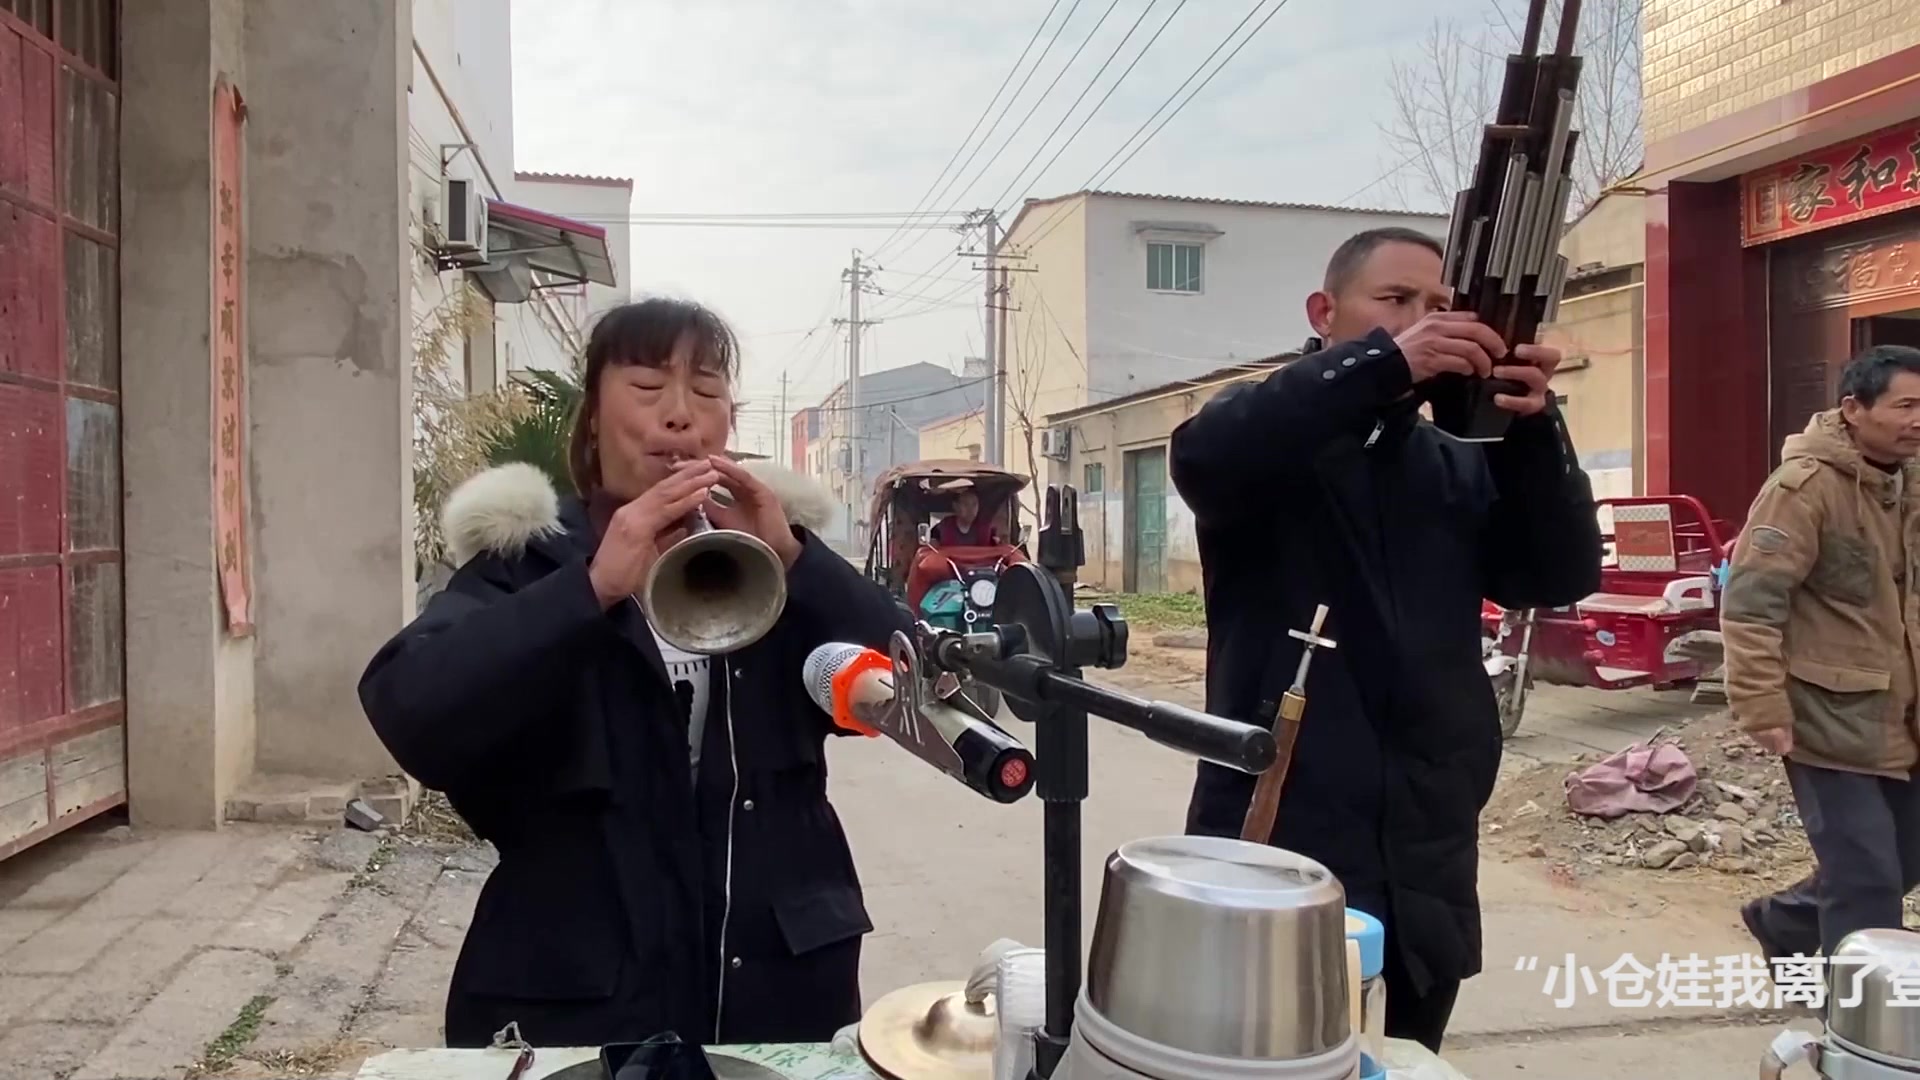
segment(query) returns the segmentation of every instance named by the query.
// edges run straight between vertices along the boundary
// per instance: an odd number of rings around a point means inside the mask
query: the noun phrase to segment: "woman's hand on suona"
[[[708,500],[711,489],[722,477],[708,460],[695,460],[678,464],[672,474],[614,512],[588,571],[593,588],[603,608],[610,609],[641,588],[653,565],[684,529],[683,519]]]
[[[708,460],[731,496],[733,506],[722,506],[711,500],[706,505],[707,518],[715,527],[750,533],[767,544],[790,570],[801,554],[801,544],[794,536],[784,508],[776,494],[763,482],[736,462],[723,456],[715,456]]]

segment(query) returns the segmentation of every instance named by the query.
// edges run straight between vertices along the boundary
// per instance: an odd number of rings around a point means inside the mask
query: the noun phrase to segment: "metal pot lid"
[[[1110,858],[1108,871],[1140,884],[1187,893],[1192,898],[1230,906],[1283,907],[1324,903],[1338,885],[1330,871],[1318,862],[1284,849],[1225,838],[1201,836],[1175,836],[1135,840],[1121,845]]]
[[[1912,1068],[1920,1068],[1920,981],[1920,934],[1897,929],[1870,929],[1849,934],[1835,951],[1828,964],[1827,1025],[1832,1034],[1846,1044],[1868,1054]]]

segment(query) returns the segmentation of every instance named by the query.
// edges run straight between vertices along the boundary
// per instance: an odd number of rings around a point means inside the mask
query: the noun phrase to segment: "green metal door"
[[[1164,559],[1166,540],[1166,464],[1164,446],[1127,452],[1124,462],[1128,551],[1124,586],[1128,592],[1155,593],[1164,591]]]

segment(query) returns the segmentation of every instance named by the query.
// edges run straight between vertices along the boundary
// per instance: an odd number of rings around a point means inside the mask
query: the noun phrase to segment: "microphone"
[[[802,677],[809,696],[843,730],[871,737],[883,735],[973,790],[998,802],[1011,803],[1027,795],[1034,783],[1033,757],[1028,750],[1004,730],[941,701],[930,700],[917,710],[907,708],[896,696],[892,661],[879,651],[850,643],[830,642],[813,649],[804,662]]]

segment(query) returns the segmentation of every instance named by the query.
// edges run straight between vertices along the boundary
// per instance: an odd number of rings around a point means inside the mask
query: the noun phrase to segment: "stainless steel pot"
[[[1291,852],[1237,840],[1205,837],[1139,839],[1121,846],[1107,861],[1086,980],[1087,1002],[1112,1024],[1132,1035],[1166,1047],[1215,1057],[1270,1060],[1308,1057],[1336,1050],[1350,1039],[1345,938],[1345,892],[1326,867]]]
[[[1829,962],[1827,1030],[1843,1047],[1903,1068],[1920,1071],[1920,999],[1913,993],[1920,988],[1920,935],[1906,930],[1870,929],[1847,935]],[[1896,993],[1896,986],[1904,986],[1907,994]]]

